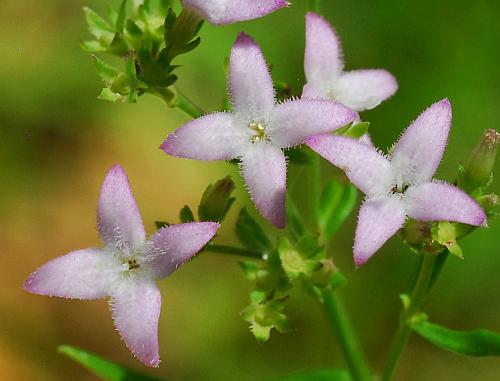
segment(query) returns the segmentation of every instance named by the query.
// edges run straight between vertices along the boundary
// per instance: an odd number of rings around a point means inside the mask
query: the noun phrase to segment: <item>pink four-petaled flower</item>
[[[229,24],[241,21],[249,20],[265,16],[273,12],[278,9],[288,6],[289,2],[285,0],[182,0],[183,6],[191,9],[213,24]]]
[[[362,265],[394,234],[402,227],[407,216],[421,221],[453,221],[477,226],[486,224],[486,216],[481,207],[468,195],[457,187],[431,179],[443,156],[451,124],[451,105],[446,99],[434,104],[422,113],[407,129],[391,151],[390,157],[386,157],[371,146],[350,138],[330,135],[321,135],[310,138],[307,142],[308,146],[335,165],[344,170],[352,183],[368,196],[360,209],[354,245],[354,258],[356,266]]]
[[[98,206],[98,230],[104,247],[78,250],[50,261],[31,274],[23,287],[30,292],[43,295],[90,300],[109,297],[114,323],[126,345],[137,358],[146,365],[155,367],[159,365],[158,333],[158,322],[161,304],[161,297],[156,281],[169,275],[199,251],[216,234],[219,224],[211,222],[189,223],[169,226],[161,229],[147,240],[141,216],[130,188],[126,174],[120,166],[117,165],[110,170],[103,184]]]
[[[326,98],[336,100],[356,111],[372,109],[394,94],[398,87],[396,80],[389,72],[381,69],[358,70],[343,72],[343,57],[340,40],[327,21],[316,13],[309,12],[306,17],[306,45],[304,66],[307,82],[304,87],[302,96],[312,98]]]
[[[357,114],[340,103],[324,100],[302,99],[276,103],[273,85],[266,63],[259,46],[248,36],[242,33],[238,37],[231,51],[229,70],[229,88],[234,111],[209,114],[189,122],[170,135],[160,147],[171,156],[202,160],[227,160],[241,157],[241,165],[244,178],[254,203],[264,217],[280,228],[285,226],[286,161],[282,149],[302,144],[311,135],[332,131],[357,119]]]

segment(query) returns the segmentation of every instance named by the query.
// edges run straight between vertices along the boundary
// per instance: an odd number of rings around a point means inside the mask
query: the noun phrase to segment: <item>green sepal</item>
[[[195,220],[194,214],[193,213],[188,205],[186,205],[180,210],[179,215],[179,219],[181,223],[185,223],[194,222]]]
[[[352,212],[356,204],[358,192],[353,185],[344,183],[338,180],[332,180],[327,183],[322,193],[318,213],[318,225],[324,240],[327,241],[336,233],[343,223]]]
[[[103,61],[93,54],[92,57],[94,61],[95,66],[101,78],[105,81],[109,81],[113,79],[119,75],[121,71],[117,68]]]
[[[112,90],[108,88],[103,88],[101,92],[98,96],[97,99],[102,100],[114,102],[120,99],[123,99],[123,97],[119,94],[112,92]]]
[[[198,209],[198,214],[200,221],[215,221],[219,222],[224,219],[235,199],[231,195],[235,188],[234,182],[229,175],[219,180],[213,184],[210,184],[205,190],[202,196]]]
[[[160,379],[137,373],[120,365],[110,361],[95,354],[73,346],[62,345],[58,347],[58,352],[68,357],[81,365],[95,375],[107,381],[124,381],[128,380],[141,381],[162,381]]]
[[[278,378],[272,379],[272,381],[353,381],[348,371],[341,369],[325,369],[321,370],[307,371],[289,375]]]
[[[157,230],[159,230],[165,227],[167,227],[171,225],[170,223],[163,221],[155,221],[155,226]]]
[[[442,221],[432,225],[431,232],[432,238],[440,244],[447,248],[450,253],[455,256],[459,258],[463,259],[463,254],[461,249],[457,242],[456,224],[450,222]]]
[[[249,249],[265,253],[271,251],[273,247],[270,240],[262,228],[248,212],[246,208],[242,208],[238,216],[235,227],[235,231],[237,236],[243,245]]]
[[[107,50],[107,47],[102,45],[99,41],[94,40],[91,40],[87,41],[81,41],[80,46],[83,50],[90,53],[94,53],[103,52]]]
[[[460,331],[452,330],[423,320],[412,324],[412,329],[425,339],[442,349],[456,353],[465,355],[478,357],[489,356],[500,356],[500,334],[484,329],[477,329],[469,331]]]

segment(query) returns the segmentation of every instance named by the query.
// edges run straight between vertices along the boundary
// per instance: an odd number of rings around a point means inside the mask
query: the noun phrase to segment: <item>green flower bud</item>
[[[500,135],[495,129],[487,129],[484,133],[479,143],[474,149],[465,166],[465,173],[467,185],[467,188],[472,189],[485,185],[490,181],[496,156],[498,143],[500,142]]]
[[[198,208],[198,214],[201,221],[215,221],[219,222],[223,220],[229,209],[235,199],[231,195],[235,187],[233,180],[228,176],[207,187],[203,195]]]

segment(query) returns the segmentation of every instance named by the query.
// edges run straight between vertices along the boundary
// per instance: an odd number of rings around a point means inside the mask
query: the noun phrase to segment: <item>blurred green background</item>
[[[205,253],[161,283],[164,298],[160,326],[162,367],[150,371],[134,360],[116,334],[105,302],[69,301],[27,294],[21,285],[29,273],[51,258],[70,251],[99,244],[95,226],[95,207],[101,182],[112,164],[121,163],[128,173],[148,231],[154,232],[154,219],[175,220],[179,209],[186,203],[195,206],[207,184],[230,172],[238,183],[238,206],[248,202],[235,168],[223,162],[199,162],[170,158],[157,148],[167,134],[187,120],[178,110],[167,109],[161,101],[150,96],[141,97],[137,105],[113,104],[96,100],[101,84],[90,57],[79,48],[79,40],[88,37],[81,7],[85,5],[103,11],[107,2],[100,0],[1,0],[0,5],[0,246],[1,250],[0,305],[0,380],[95,380],[84,370],[56,353],[56,347],[63,343],[80,346],[139,370],[177,381],[226,380],[257,381],[298,370],[344,364],[322,310],[303,292],[298,289],[287,311],[299,329],[291,334],[273,335],[269,343],[258,346],[238,314],[247,304],[251,284],[245,280],[234,258]],[[466,158],[485,128],[498,127],[496,115],[500,101],[498,66],[500,59],[500,2],[493,0],[402,1],[324,0],[321,11],[337,29],[343,41],[347,69],[379,67],[392,71],[401,86],[396,96],[362,117],[372,123],[372,138],[379,147],[388,147],[418,113],[435,101],[448,96],[454,108],[453,130],[438,177],[453,182],[458,163]],[[274,79],[288,82],[297,92],[303,84],[304,17],[305,1],[296,0],[291,7],[263,19],[224,27],[205,26],[201,31],[202,45],[191,54],[180,58],[179,87],[206,110],[218,109],[226,89],[223,63],[237,32],[242,30],[257,38],[273,68]],[[381,367],[398,318],[399,294],[406,291],[415,270],[417,258],[395,237],[363,268],[354,272],[351,249],[356,219],[353,215],[331,245],[331,254],[350,279],[350,285],[342,291],[374,367]],[[451,259],[425,307],[432,320],[459,330],[482,326],[500,332],[500,223],[492,220],[489,229],[482,229],[463,241],[465,260]],[[474,359],[443,352],[414,336],[402,359],[397,380],[500,380],[500,359]],[[235,242],[231,226],[238,211],[234,208],[217,242]],[[334,171],[324,164],[325,174],[334,175]],[[498,194],[500,181],[492,187]]]

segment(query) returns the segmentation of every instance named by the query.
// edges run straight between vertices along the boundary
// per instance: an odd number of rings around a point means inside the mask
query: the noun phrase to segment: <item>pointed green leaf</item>
[[[155,221],[155,226],[157,230],[161,229],[162,228],[170,226],[170,223],[162,221]]]
[[[107,44],[111,41],[114,35],[114,31],[110,24],[95,12],[91,9],[85,6],[83,9],[88,26],[89,31],[95,38],[99,40],[104,40]]]
[[[111,89],[106,87],[107,88],[103,88],[100,94],[98,95],[97,99],[114,102],[120,99],[122,99],[122,97],[120,94],[114,93]]]
[[[90,53],[101,52],[105,51],[108,49],[106,47],[102,45],[99,41],[94,40],[90,40],[88,41],[82,41],[80,44],[81,48],[85,51]]]
[[[94,63],[97,70],[99,74],[104,81],[108,81],[116,77],[120,72],[118,69],[109,64],[108,64],[97,57],[97,56],[93,55]]]
[[[293,201],[292,197],[287,193],[286,204],[286,213],[287,221],[286,230],[293,238],[297,240],[307,233],[307,228],[300,212],[297,207]]]
[[[299,373],[294,374],[280,378],[274,379],[271,381],[352,381],[348,371],[339,369],[326,369],[324,370],[320,370],[310,371]]]
[[[243,245],[252,250],[255,250],[261,252],[267,252],[273,249],[271,242],[261,227],[248,212],[246,208],[242,208],[239,214],[235,227],[237,236]]]
[[[125,24],[126,14],[126,8],[127,0],[122,0],[118,13],[118,16],[115,25],[115,31],[120,33],[123,32]]]
[[[484,329],[477,329],[470,331],[455,331],[429,322],[423,321],[412,326],[413,330],[426,339],[440,348],[456,353],[471,356],[475,356],[479,357],[486,356],[500,356],[500,334]]]
[[[133,371],[94,354],[76,347],[64,345],[58,348],[58,351],[81,365],[97,376],[107,381],[126,381],[130,380],[139,381],[161,381],[160,379],[137,373]]]
[[[142,31],[136,23],[130,19],[129,18],[126,22],[125,27],[126,30],[130,36],[137,39],[142,37],[143,33]]]
[[[354,124],[353,124],[342,134],[345,136],[355,138],[359,138],[366,134],[368,132],[370,124],[369,122],[362,122]]]
[[[181,223],[185,223],[194,222],[195,220],[193,213],[188,205],[185,205],[180,211],[179,215],[179,219]]]

